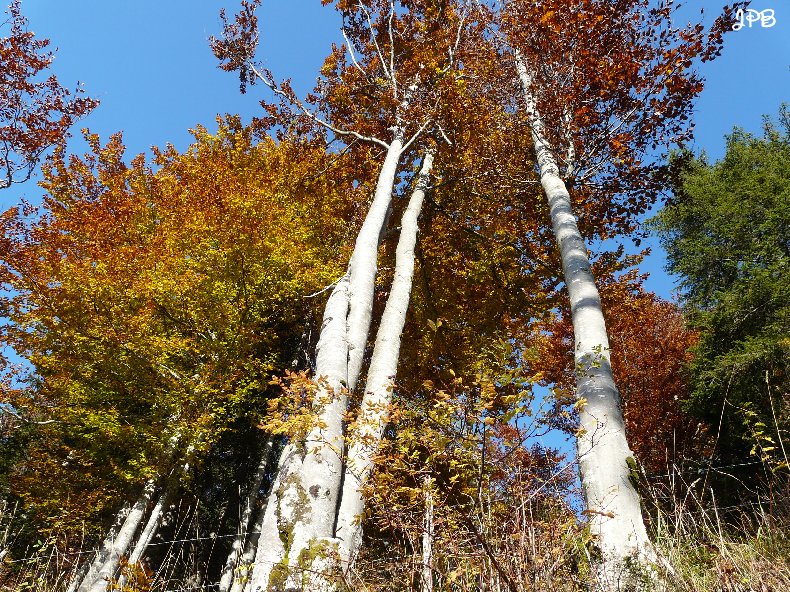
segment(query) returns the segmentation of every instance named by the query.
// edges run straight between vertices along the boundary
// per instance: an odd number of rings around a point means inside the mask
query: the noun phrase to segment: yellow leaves
[[[302,298],[337,278],[348,231],[353,231],[353,188],[343,175],[315,175],[315,170],[346,171],[347,158],[326,153],[324,146],[267,139],[256,145],[253,134],[230,123],[213,135],[199,127],[194,144],[183,154],[169,148],[155,152],[156,173],[138,157],[132,167],[126,166],[120,137],[103,146],[91,137],[93,152],[81,159],[53,161],[44,181],[50,191],[40,219],[13,212],[1,220],[3,227],[13,227],[13,250],[5,259],[14,274],[14,325],[4,339],[26,352],[41,376],[35,401],[52,405],[68,422],[72,440],[99,459],[115,447],[129,452],[117,466],[103,468],[105,479],[130,480],[152,472],[171,434],[177,430],[188,440],[197,439],[200,454],[241,410],[256,422],[268,395],[278,387],[265,379],[294,357],[288,350],[299,340],[305,321],[322,302]],[[282,388],[288,392],[271,402],[268,428],[279,434],[301,433],[313,426],[309,411],[315,402],[312,380],[290,376]],[[85,460],[60,471],[93,471]]]

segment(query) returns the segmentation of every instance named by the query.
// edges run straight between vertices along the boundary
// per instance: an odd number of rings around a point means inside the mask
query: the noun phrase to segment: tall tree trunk
[[[371,207],[357,237],[349,268],[350,276],[350,306],[348,320],[348,387],[351,392],[355,389],[361,369],[371,322],[377,264],[378,247],[391,204],[395,178],[403,146],[403,130],[396,129],[381,170]]]
[[[156,488],[157,478],[153,478],[146,482],[141,496],[132,507],[126,506],[120,511],[116,522],[111,528],[92,562],[86,567],[79,569],[68,587],[66,592],[93,592],[106,589],[107,582],[117,569],[120,557],[127,553],[136,532],[143,518]],[[168,458],[173,454],[181,436],[180,430],[170,437],[167,450]],[[105,579],[105,575],[109,571],[113,573]]]
[[[110,580],[114,577],[119,565],[121,557],[127,553],[132,543],[134,536],[143,520],[156,488],[156,481],[152,479],[146,483],[142,494],[131,508],[122,525],[115,536],[110,536],[105,540],[99,553],[89,569],[88,573],[77,588],[78,592],[105,592],[109,585]]]
[[[147,522],[136,542],[127,562],[130,567],[134,566],[142,560],[150,542],[153,538],[161,525],[164,516],[164,512],[169,505],[170,495],[171,491],[166,489],[161,494],[150,514]],[[127,580],[126,576],[122,574],[118,579],[117,587],[122,590]]]
[[[343,475],[342,462],[344,444],[343,423],[346,407],[344,388],[354,389],[359,376],[371,322],[379,244],[391,202],[397,168],[403,149],[403,131],[396,127],[380,172],[373,200],[356,241],[347,274],[335,287],[327,303],[317,350],[316,377],[320,382],[315,404],[321,408],[318,426],[309,433],[303,445],[290,444],[285,447],[278,468],[278,474],[265,512],[249,590],[254,591],[292,587],[311,590],[323,589],[328,585],[314,562],[328,551],[334,540],[335,522]]]
[[[94,577],[107,557],[113,541],[117,536],[125,521],[131,509],[131,505],[125,504],[116,516],[116,520],[109,530],[107,536],[95,554],[93,560],[84,562],[76,572],[70,582],[66,592],[77,592],[79,587],[89,576]]]
[[[338,513],[337,528],[340,556],[344,570],[349,570],[361,543],[361,530],[360,517],[364,509],[362,488],[371,470],[373,456],[378,449],[387,419],[398,362],[402,334],[411,293],[418,226],[418,221],[430,177],[434,157],[433,152],[427,152],[424,158],[412,196],[402,218],[400,236],[396,251],[395,272],[391,288],[380,323],[368,372],[366,388],[354,430],[351,435],[341,503]]]
[[[251,576],[254,565],[259,540],[261,532],[259,526],[262,522],[269,502],[273,499],[271,495],[266,495],[263,499],[263,504],[256,514],[245,542],[242,554],[239,558],[236,568],[233,575],[233,581],[229,592],[244,592],[251,589]]]
[[[259,491],[267,470],[271,463],[271,455],[273,448],[273,438],[269,437],[266,441],[260,463],[257,467],[245,496],[239,521],[238,535],[233,541],[230,552],[222,571],[218,588],[220,592],[229,592],[234,581],[234,577],[248,540],[255,508],[259,495]]]
[[[619,395],[612,374],[608,339],[599,295],[591,269],[586,244],[578,229],[569,194],[546,136],[534,93],[531,73],[523,56],[516,52],[515,61],[523,93],[543,189],[548,199],[553,230],[560,250],[565,283],[569,293],[575,342],[575,357],[577,380],[577,398],[584,403],[580,407],[580,433],[577,444],[581,479],[590,520],[590,528],[601,550],[601,559],[597,569],[600,586],[604,589],[619,589],[619,585],[628,575],[629,561],[653,562],[654,556],[642,517],[639,497],[629,478],[628,459],[633,456],[627,442]]]

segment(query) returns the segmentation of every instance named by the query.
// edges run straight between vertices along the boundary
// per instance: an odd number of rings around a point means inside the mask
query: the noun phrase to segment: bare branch
[[[333,288],[342,280],[348,276],[348,272],[324,288],[318,291],[308,295],[304,296],[304,298],[312,298],[316,297]]]
[[[55,423],[62,423],[58,420],[51,420],[37,421],[24,417],[18,413],[8,406],[4,405],[5,406],[0,407],[0,414],[4,413],[13,417],[25,424],[30,425],[47,425]]]
[[[401,153],[405,152],[409,147],[422,133],[428,126],[432,120],[427,118],[426,120],[420,127],[403,146],[401,150]]]
[[[355,55],[352,42],[349,39],[346,32],[345,25],[341,29],[351,60],[353,64],[358,70],[364,74],[367,74],[365,70],[361,66],[358,62]]]
[[[386,149],[389,148],[389,144],[373,136],[366,136],[354,131],[346,130],[336,127],[319,117],[305,106],[302,102],[292,95],[286,92],[281,88],[277,84],[270,76],[266,76],[251,63],[249,64],[250,71],[276,95],[284,99],[299,109],[306,116],[316,123],[338,136],[348,136],[363,141],[374,143]]]
[[[397,81],[395,77],[395,57],[394,53],[395,44],[393,30],[393,22],[395,10],[394,7],[394,1],[390,0],[390,11],[388,19],[388,31],[390,43],[390,74],[393,90],[393,94],[397,99]]]
[[[393,85],[393,90],[395,90],[395,83],[394,71],[390,71],[388,68],[382,52],[374,33],[374,29],[370,15],[370,14],[364,6],[362,2],[359,2],[358,5],[365,15],[368,23],[371,39],[375,47],[380,61],[385,74],[390,80]]]

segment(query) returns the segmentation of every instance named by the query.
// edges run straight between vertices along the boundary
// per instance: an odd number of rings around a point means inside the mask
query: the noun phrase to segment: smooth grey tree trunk
[[[261,524],[255,560],[249,583],[249,590],[256,591],[280,587],[284,588],[290,572],[289,566],[298,563],[299,557],[311,540],[305,530],[305,515],[311,512],[311,501],[303,485],[301,470],[304,456],[300,448],[308,445],[300,443],[289,443],[284,448],[279,459],[278,470]],[[345,327],[348,310],[348,274],[335,285],[326,305],[317,355],[316,372],[325,382],[319,387],[316,404],[324,407],[321,416],[330,430],[333,438],[342,437],[342,416],[345,397],[336,391],[345,381],[347,358]],[[338,452],[321,454],[332,462]],[[310,433],[314,442],[322,436]],[[319,493],[327,488],[321,486]]]
[[[148,507],[156,488],[156,481],[152,479],[146,483],[142,494],[129,511],[120,528],[115,535],[105,539],[101,550],[89,569],[87,574],[78,587],[78,592],[102,592],[106,591],[119,566],[121,557],[127,554],[136,533],[145,516]]]
[[[170,491],[166,490],[161,494],[156,503],[143,530],[138,539],[133,550],[129,556],[129,564],[133,565],[142,559],[151,541],[161,525],[164,513],[169,505],[170,495]]]
[[[316,405],[320,410],[318,425],[309,433],[303,445],[288,444],[283,452],[273,490],[264,517],[249,588],[251,592],[290,587],[309,590],[324,590],[329,585],[321,572],[323,561],[335,544],[334,530],[343,474],[343,457],[344,443],[343,424],[347,403],[345,389],[353,390],[358,379],[370,328],[376,276],[378,268],[378,248],[392,198],[395,178],[403,147],[403,131],[396,126],[384,159],[371,205],[358,235],[347,273],[334,288],[326,306],[316,357],[316,376],[319,382]]]
[[[639,496],[629,478],[628,458],[634,458],[627,442],[619,395],[612,373],[608,338],[599,295],[591,269],[586,244],[578,229],[569,193],[559,171],[556,159],[546,139],[544,124],[537,107],[531,72],[523,56],[517,52],[514,56],[531,130],[542,186],[548,200],[553,230],[560,250],[565,283],[569,293],[575,342],[575,357],[581,431],[577,443],[581,479],[590,521],[590,528],[601,551],[601,560],[597,567],[600,586],[607,590],[617,590],[629,577],[629,566],[634,560],[643,565],[654,562],[654,554],[642,517]]]
[[[66,592],[76,592],[77,588],[83,580],[90,569],[91,563],[85,562],[81,565],[79,565],[77,569],[74,573],[70,580],[68,587],[66,588]]]
[[[269,502],[273,499],[271,495],[265,495],[262,506],[256,514],[245,542],[244,548],[236,567],[230,592],[244,592],[251,589],[250,583],[260,536],[259,526],[262,522]],[[274,461],[273,455],[271,460]]]
[[[118,533],[122,527],[131,507],[128,503],[117,514],[115,523],[111,526],[106,537],[101,546],[96,552],[93,560],[85,562],[75,573],[65,592],[76,592],[84,580],[90,575],[94,577],[107,557],[113,540],[117,537]]]
[[[271,462],[271,454],[273,447],[273,438],[269,437],[266,441],[260,463],[257,467],[245,496],[239,519],[238,535],[233,541],[230,552],[222,571],[218,588],[220,592],[229,592],[234,582],[234,577],[239,566],[250,535],[251,525],[254,529],[252,520],[261,485]]]
[[[165,489],[158,498],[157,502],[151,512],[145,526],[140,534],[128,559],[128,565],[133,566],[141,561],[151,541],[160,527],[165,511],[169,505],[170,495],[170,491]],[[118,586],[121,590],[128,579],[122,574],[118,579]]]
[[[381,170],[371,206],[356,241],[349,268],[350,276],[350,307],[348,321],[348,387],[351,392],[355,389],[361,369],[371,322],[375,281],[378,268],[378,247],[391,203],[395,178],[403,147],[403,131],[396,129]]]
[[[362,488],[372,468],[373,458],[379,447],[388,416],[400,352],[401,338],[411,295],[419,217],[428,185],[434,157],[433,152],[427,152],[425,156],[409,203],[402,216],[400,236],[396,250],[395,272],[390,292],[381,319],[368,372],[366,386],[356,423],[351,434],[341,502],[338,514],[336,535],[339,540],[340,559],[345,571],[349,569],[361,544],[361,530],[360,517],[364,509]]]

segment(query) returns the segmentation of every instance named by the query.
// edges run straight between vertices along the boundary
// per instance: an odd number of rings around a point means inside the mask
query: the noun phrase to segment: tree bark
[[[171,490],[165,489],[161,494],[150,514],[147,522],[136,542],[132,551],[128,559],[128,565],[133,566],[142,560],[150,542],[153,538],[161,525],[164,516],[164,512],[169,505]],[[123,574],[118,579],[118,588],[123,589],[127,579]]]
[[[152,479],[146,483],[142,494],[131,508],[116,536],[110,536],[105,540],[99,553],[89,569],[88,573],[77,588],[78,592],[105,592],[118,569],[121,557],[127,553],[137,531],[144,518],[149,504],[156,488],[156,481]]]
[[[244,592],[251,589],[251,575],[254,565],[259,538],[261,533],[260,529],[269,501],[273,498],[269,495],[265,495],[262,506],[256,515],[251,525],[251,529],[246,538],[243,551],[238,561],[233,577],[233,582],[229,592]]]
[[[233,541],[230,553],[223,568],[218,588],[220,592],[229,592],[235,580],[236,572],[250,536],[249,532],[253,526],[252,522],[255,506],[259,496],[259,491],[267,470],[271,463],[271,454],[273,447],[273,438],[269,437],[266,441],[260,463],[256,469],[245,497],[239,521],[238,535]]]
[[[560,250],[565,283],[569,293],[575,342],[575,357],[577,381],[577,397],[580,402],[580,432],[577,443],[581,479],[590,520],[590,528],[601,550],[601,559],[597,568],[600,588],[615,590],[629,575],[629,561],[635,560],[642,564],[653,562],[655,557],[642,518],[639,497],[629,478],[628,459],[634,457],[627,443],[619,396],[612,373],[608,339],[599,295],[591,269],[586,244],[578,229],[569,193],[559,171],[556,159],[546,139],[544,123],[538,110],[531,73],[523,56],[515,51],[515,62],[523,93],[542,185],[548,200],[553,230]]]
[[[315,403],[320,409],[318,426],[309,433],[301,450],[295,443],[286,446],[278,468],[278,475],[265,513],[249,590],[255,592],[275,587],[320,590],[328,585],[317,565],[334,544],[334,530],[343,474],[342,462],[344,445],[343,422],[347,403],[344,388],[352,391],[358,380],[370,327],[378,262],[378,248],[392,198],[395,178],[403,147],[403,130],[396,127],[379,174],[373,200],[357,237],[347,274],[335,287],[327,303],[316,358],[316,376],[320,382]]]
[[[411,293],[419,218],[430,177],[434,156],[432,152],[426,152],[412,196],[402,218],[400,236],[396,251],[395,274],[379,327],[367,377],[367,382],[356,424],[351,435],[341,503],[338,513],[336,536],[339,540],[339,553],[344,570],[349,570],[361,543],[361,530],[360,517],[364,509],[362,488],[372,468],[373,457],[378,449],[387,420],[398,362],[402,334]]]
[[[111,526],[107,535],[101,546],[96,552],[93,560],[84,562],[75,573],[69,584],[66,592],[76,592],[81,584],[89,576],[94,577],[107,557],[108,550],[111,546],[112,542],[117,536],[125,521],[131,509],[131,505],[125,504],[123,508],[117,513],[115,523]]]
[[[403,130],[396,128],[393,139],[388,150],[378,179],[373,201],[356,241],[349,268],[350,274],[350,306],[348,320],[348,389],[354,391],[360,373],[370,328],[377,266],[377,257],[380,240],[392,199],[395,178],[403,147]]]

